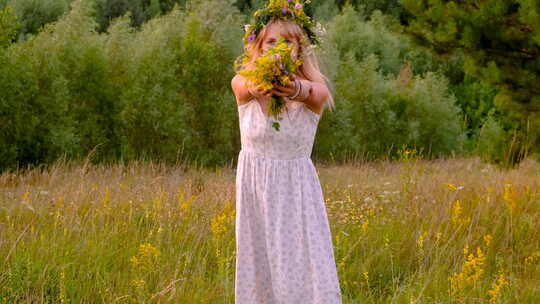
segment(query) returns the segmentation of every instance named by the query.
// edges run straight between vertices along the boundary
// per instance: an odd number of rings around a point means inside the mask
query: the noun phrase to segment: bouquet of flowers
[[[302,59],[293,60],[292,55],[293,49],[285,42],[283,38],[279,38],[274,47],[267,49],[267,52],[256,59],[254,69],[240,71],[240,74],[248,79],[248,83],[262,88],[266,90],[272,89],[277,84],[283,86],[287,86],[292,80],[292,76],[302,64]],[[285,101],[280,96],[272,95],[268,104],[268,113],[277,120],[273,122],[272,126],[278,131],[280,126],[278,121],[282,119],[279,115],[285,105]],[[248,60],[246,57],[244,60]]]

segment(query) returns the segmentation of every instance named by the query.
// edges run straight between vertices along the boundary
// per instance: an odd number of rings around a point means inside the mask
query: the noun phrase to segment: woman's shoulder
[[[235,96],[236,101],[238,106],[243,105],[248,103],[252,100],[248,100],[250,95],[245,85],[246,79],[245,77],[237,73],[231,80],[231,87]]]
[[[245,81],[245,77],[238,73],[236,73],[231,80],[231,87],[234,89],[232,90],[237,89],[241,86],[243,86],[243,84]]]

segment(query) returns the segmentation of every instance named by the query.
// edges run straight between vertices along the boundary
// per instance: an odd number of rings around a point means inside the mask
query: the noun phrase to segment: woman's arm
[[[317,113],[322,114],[324,104],[327,100],[329,95],[328,89],[326,85],[322,83],[305,80],[301,80],[302,90],[300,94],[297,98],[297,100],[304,102],[308,108]]]
[[[234,94],[239,105],[244,104],[248,102],[254,98],[259,98],[263,96],[269,97],[271,94],[271,90],[264,90],[258,86],[254,87],[247,87],[247,79],[243,76],[239,74],[236,74],[231,81],[231,86]]]
[[[231,86],[236,99],[238,105],[244,104],[251,100],[253,97],[246,85],[246,78],[239,74],[237,74],[232,78],[231,82]]]
[[[295,82],[291,82],[289,86],[285,87],[277,85],[275,90],[272,91],[277,95],[287,97],[295,95],[297,89],[297,85],[300,90],[297,96],[291,100],[297,101],[304,102],[309,109],[318,114],[322,114],[324,104],[327,100],[329,96],[329,90],[325,84],[302,79],[302,80],[299,79],[300,83]]]

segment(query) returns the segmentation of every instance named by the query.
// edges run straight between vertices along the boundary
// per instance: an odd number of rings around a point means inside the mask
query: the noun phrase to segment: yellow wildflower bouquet
[[[266,53],[262,55],[255,60],[255,68],[238,72],[247,79],[250,84],[261,87],[266,90],[272,89],[276,83],[282,86],[287,86],[292,80],[291,78],[302,64],[302,59],[293,60],[292,55],[293,49],[285,42],[283,38],[279,38],[275,47],[269,48]],[[277,120],[273,122],[272,126],[279,132],[279,122],[277,122],[282,119],[279,115],[285,106],[285,102],[280,96],[272,95],[268,104],[268,113]],[[248,61],[247,57],[243,60]]]

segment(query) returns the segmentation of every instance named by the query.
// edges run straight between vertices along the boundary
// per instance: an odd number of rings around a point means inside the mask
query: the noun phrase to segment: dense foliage
[[[229,38],[240,42],[242,33],[238,25],[240,17],[230,4],[222,1],[194,5],[187,11],[174,10],[168,15],[154,19],[137,31],[130,26],[128,16],[116,20],[104,36],[96,31],[97,25],[92,17],[92,8],[77,0],[70,13],[55,23],[49,24],[39,34],[24,42],[14,44],[6,50],[5,64],[0,67],[0,89],[3,93],[1,97],[0,119],[9,123],[0,124],[2,168],[28,164],[47,163],[62,155],[72,158],[82,157],[93,151],[97,160],[108,160],[146,157],[159,158],[174,162],[187,155],[193,160],[208,164],[228,161],[238,139],[231,93],[229,87],[232,71],[229,67],[239,51],[239,47],[226,42]],[[207,19],[216,21],[212,24],[205,23]]]
[[[230,86],[235,58],[242,53],[243,26],[248,20],[248,14],[261,5],[260,1],[176,0],[162,1],[82,0],[15,1],[0,0],[0,92],[0,166],[0,170],[34,164],[49,163],[60,157],[81,158],[92,155],[92,161],[109,161],[145,158],[165,160],[170,162],[187,161],[207,165],[221,165],[234,161],[240,144],[236,106]],[[326,28],[319,51],[323,71],[329,78],[336,105],[336,111],[327,110],[321,119],[313,153],[314,159],[340,161],[359,156],[368,158],[395,157],[402,146],[413,146],[432,157],[476,152],[498,162],[509,155],[508,129],[513,123],[501,109],[494,108],[494,98],[500,89],[477,76],[463,73],[468,62],[466,53],[457,51],[442,59],[413,44],[408,36],[403,35],[403,7],[395,1],[341,3],[335,0],[316,1],[305,10]],[[392,8],[399,8],[399,13],[392,13]]]
[[[403,0],[404,6],[415,16],[408,19],[407,31],[417,44],[426,46],[443,56],[459,51],[463,52],[465,61],[464,71],[468,74],[480,79],[498,89],[495,101],[498,109],[505,113],[505,117],[509,126],[507,136],[517,133],[515,149],[510,156],[512,162],[518,162],[531,147],[537,153],[540,149],[540,4],[533,0],[492,0],[475,3],[437,0],[433,1]]]

